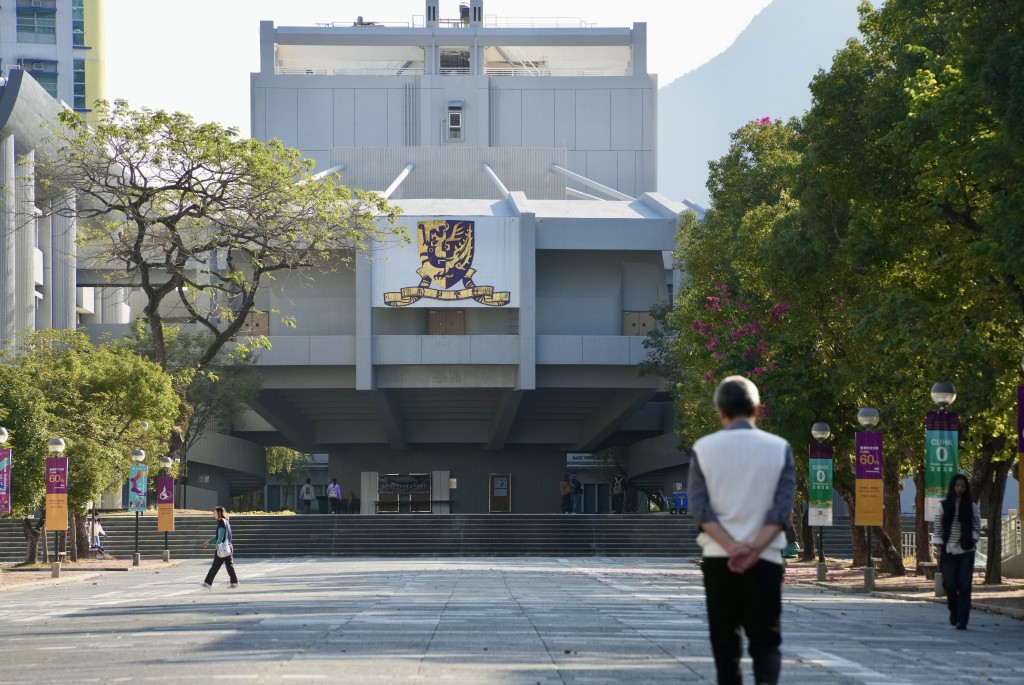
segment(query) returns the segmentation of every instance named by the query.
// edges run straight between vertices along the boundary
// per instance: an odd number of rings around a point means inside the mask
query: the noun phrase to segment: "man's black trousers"
[[[740,663],[742,648],[740,629],[745,631],[749,644],[748,649],[753,662],[755,683],[775,685],[778,681],[781,664],[781,628],[780,624],[781,602],[782,566],[762,560],[742,574],[733,573],[727,568],[728,558],[705,558],[702,564],[712,648],[720,685],[734,685],[742,682]]]

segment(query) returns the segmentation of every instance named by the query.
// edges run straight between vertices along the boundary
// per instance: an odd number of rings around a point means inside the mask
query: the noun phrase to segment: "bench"
[[[938,571],[938,564],[935,562],[921,562],[917,564],[917,574],[922,575],[928,580],[934,580],[935,576]]]

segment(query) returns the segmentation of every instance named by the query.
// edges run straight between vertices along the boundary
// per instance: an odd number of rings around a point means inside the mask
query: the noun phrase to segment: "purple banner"
[[[68,457],[46,457],[46,494],[67,494],[68,478]]]
[[[1017,422],[1018,454],[1024,454],[1024,386],[1017,386],[1017,393],[1018,411]],[[1024,507],[1024,502],[1020,502],[1019,506]]]
[[[883,434],[874,432],[857,432],[855,441],[856,479],[882,479],[882,454]]]
[[[926,430],[936,430],[959,431],[959,416],[957,412],[945,411],[928,411],[926,417]]]
[[[174,476],[158,476],[156,480],[157,503],[165,505],[168,504],[173,505],[174,501]]]
[[[832,446],[827,444],[811,444],[809,447],[809,458],[814,459],[833,459],[834,455],[834,450]]]
[[[0,450],[0,515],[7,515],[11,513],[11,472],[12,452],[11,448],[4,448]]]

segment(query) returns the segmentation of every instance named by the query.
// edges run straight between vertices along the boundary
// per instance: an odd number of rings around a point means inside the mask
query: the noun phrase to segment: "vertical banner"
[[[148,486],[148,466],[145,464],[135,463],[131,465],[129,475],[129,511],[132,512],[144,513],[146,510]]]
[[[12,448],[4,448],[0,450],[0,515],[8,515],[12,512],[11,503],[11,480],[12,452]]]
[[[68,510],[67,503],[68,481],[68,457],[46,457],[46,531],[66,531],[68,527]]]
[[[163,475],[157,477],[156,482],[158,515],[157,528],[158,532],[174,532],[174,480],[173,476]]]
[[[857,432],[855,442],[856,476],[855,505],[855,526],[883,526],[883,455],[882,451],[883,434],[875,432]]]
[[[925,500],[925,521],[934,521],[939,518],[941,509],[940,502],[945,497],[949,484],[959,467],[958,458],[959,419],[957,412],[941,411],[929,411],[926,418]]]
[[[808,524],[812,526],[832,526],[833,484],[833,446],[824,444],[813,444],[809,446],[808,517]]]

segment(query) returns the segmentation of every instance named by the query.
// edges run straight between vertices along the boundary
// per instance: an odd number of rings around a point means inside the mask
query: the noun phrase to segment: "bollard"
[[[137,552],[133,554],[133,560],[132,565],[135,566],[140,566],[141,558],[141,554]]]
[[[823,563],[819,563],[817,566],[817,581],[825,581],[827,578],[827,566]]]
[[[61,564],[58,560],[51,563],[51,578],[60,578],[61,568]]]
[[[945,597],[946,593],[943,586],[942,580],[942,576],[941,572],[936,572],[934,576],[934,591],[935,597]]]
[[[869,566],[864,568],[864,587],[868,592],[875,590],[875,569]]]
[[[162,557],[162,561],[165,562],[169,562],[170,560],[170,553],[169,549],[164,549],[163,552]]]

